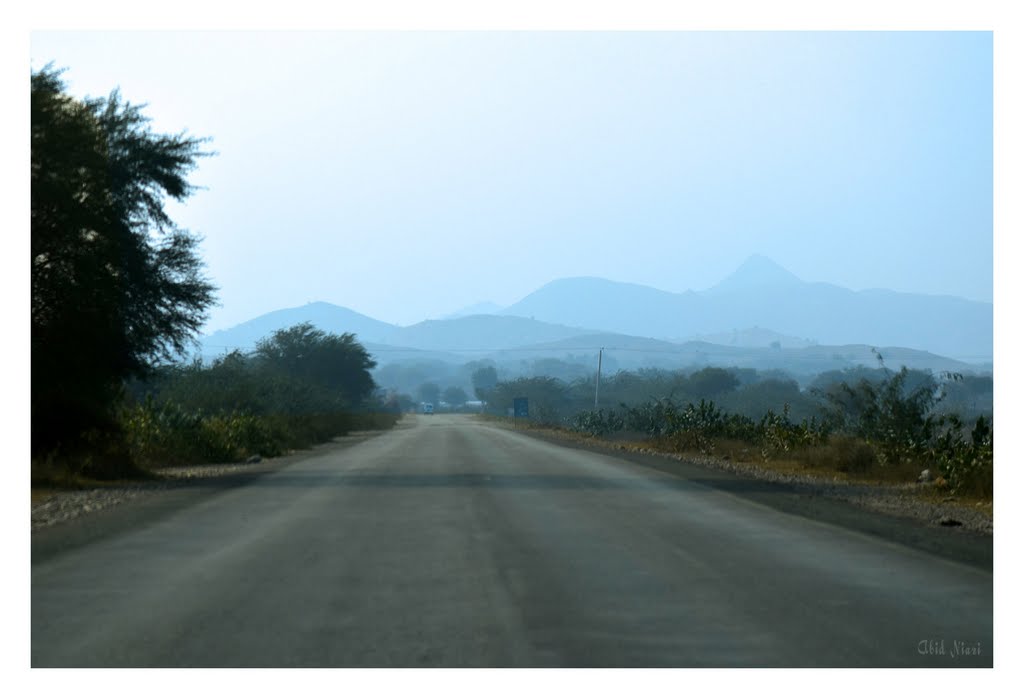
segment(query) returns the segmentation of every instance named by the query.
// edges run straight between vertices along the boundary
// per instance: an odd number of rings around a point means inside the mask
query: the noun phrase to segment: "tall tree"
[[[689,378],[690,389],[693,394],[700,398],[715,398],[738,387],[739,381],[732,371],[718,367],[706,367],[693,373]]]
[[[472,383],[476,397],[481,401],[488,402],[498,382],[497,370],[492,366],[485,366],[478,369],[473,372],[471,378]]]
[[[418,395],[421,401],[425,403],[437,404],[440,398],[441,392],[439,385],[433,382],[428,382],[421,384],[418,390]]]
[[[203,138],[152,133],[140,107],[122,101],[116,90],[107,98],[79,100],[67,94],[60,72],[49,66],[31,75],[31,273],[32,447],[34,457],[59,449],[71,453],[86,445],[88,433],[108,441],[116,430],[113,414],[125,378],[145,373],[156,360],[179,356],[206,319],[206,312],[215,300],[213,286],[205,277],[196,236],[177,227],[163,209],[166,197],[182,201],[195,191],[186,178],[201,157]]]
[[[373,392],[375,385],[370,372],[377,364],[351,333],[337,335],[324,332],[307,322],[277,331],[258,343],[254,357],[270,369],[329,393],[337,408],[352,408],[360,406]]]
[[[463,406],[468,398],[466,391],[460,387],[456,386],[450,386],[445,389],[442,395],[443,401],[454,407],[459,407]]]

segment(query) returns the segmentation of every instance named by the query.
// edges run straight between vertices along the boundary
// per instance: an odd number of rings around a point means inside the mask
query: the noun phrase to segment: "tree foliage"
[[[689,378],[690,389],[693,394],[702,398],[716,398],[724,393],[734,390],[740,383],[734,373],[726,369],[717,367],[707,367],[693,373]]]
[[[321,331],[306,323],[278,331],[260,341],[252,354],[233,351],[209,363],[169,364],[130,384],[130,392],[123,418],[132,451],[142,465],[231,461],[257,454],[271,457],[288,449],[303,448],[355,429],[374,429],[392,426],[400,414],[398,398],[376,390],[369,372],[375,364],[352,334],[337,335]]]
[[[443,391],[442,395],[443,401],[453,407],[459,407],[465,404],[468,398],[468,395],[465,390],[457,386],[449,386]]]
[[[892,373],[879,383],[863,379],[852,385],[843,381],[824,395],[829,405],[827,413],[829,419],[836,427],[879,446],[881,455],[891,462],[905,461],[922,453],[932,442],[942,424],[941,418],[932,411],[943,397],[936,383],[931,379],[912,387],[908,386],[909,370],[904,366],[899,372]]]
[[[431,382],[425,382],[418,388],[418,395],[422,403],[438,404],[441,394],[441,388],[437,383]]]
[[[474,391],[477,399],[486,402],[490,400],[490,397],[498,382],[497,370],[492,366],[485,366],[477,369],[472,373],[471,379]]]
[[[163,209],[166,197],[184,201],[194,190],[186,178],[203,155],[201,138],[153,133],[140,107],[122,101],[116,90],[108,98],[78,100],[67,94],[59,71],[47,67],[31,75],[31,280],[32,436],[34,456],[59,449],[74,451],[87,441],[86,434],[114,430],[113,410],[125,379],[145,372],[156,360],[180,354],[205,321],[207,309],[214,303],[214,287],[203,275],[203,264],[197,252],[198,237],[177,227]]]
[[[351,332],[337,335],[318,330],[310,323],[304,323],[277,331],[257,344],[254,359],[273,374],[299,381],[313,390],[324,391],[336,407],[349,409],[357,407],[370,396],[375,387],[370,371],[377,365]]]
[[[533,421],[539,424],[558,424],[571,409],[571,397],[565,383],[551,377],[523,377],[507,381],[499,382],[488,396],[492,411],[504,414],[513,408],[515,398],[524,397],[528,399],[530,416]]]

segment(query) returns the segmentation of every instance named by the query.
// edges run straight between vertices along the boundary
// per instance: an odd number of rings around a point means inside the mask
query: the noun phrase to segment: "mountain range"
[[[993,353],[993,304],[954,297],[904,293],[879,289],[855,291],[829,284],[804,282],[764,256],[753,256],[716,286],[702,292],[671,293],[644,286],[588,277],[554,280],[501,312],[507,314],[528,317],[547,322],[593,327],[625,334],[676,340],[757,327],[830,345],[859,343],[921,349],[968,361],[990,361]]]
[[[201,339],[201,355],[209,358],[237,348],[247,350],[275,330],[306,321],[328,332],[352,332],[381,362],[428,358],[452,362],[514,353],[521,358],[597,352],[598,347],[616,348],[630,357],[626,365],[670,366],[715,363],[742,366],[825,370],[852,363],[874,364],[873,347],[882,348],[888,362],[902,356],[907,366],[956,371],[972,366],[990,367],[993,349],[993,305],[956,297],[913,294],[878,289],[855,291],[829,284],[804,282],[766,257],[753,256],[720,283],[704,291],[673,293],[641,285],[590,277],[560,279],[547,284],[505,309],[485,302],[441,318],[400,327],[324,301],[272,312]]]

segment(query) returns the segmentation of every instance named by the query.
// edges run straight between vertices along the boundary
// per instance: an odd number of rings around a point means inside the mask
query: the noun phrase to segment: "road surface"
[[[280,667],[297,666],[591,667],[922,666],[992,666],[992,572],[823,523],[781,512],[738,495],[602,454],[566,448],[460,416],[407,417],[395,430],[352,446],[323,450],[246,484],[221,490],[83,544],[37,556],[36,548],[62,534],[60,528],[32,537],[32,666]],[[124,507],[157,507],[142,501]]]

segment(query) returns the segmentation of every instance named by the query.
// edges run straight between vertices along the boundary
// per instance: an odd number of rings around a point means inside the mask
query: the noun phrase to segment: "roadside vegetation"
[[[993,488],[993,426],[990,406],[974,394],[991,393],[991,378],[984,379],[901,369],[896,372],[887,369],[879,356],[880,368],[823,373],[806,389],[774,373],[762,375],[750,369],[706,368],[691,372],[622,372],[601,382],[600,403],[616,407],[594,409],[594,380],[568,383],[546,376],[499,382],[485,392],[491,415],[507,415],[516,396],[529,399],[529,423],[613,441],[642,443],[661,451],[698,454],[736,461],[759,463],[775,469],[834,474],[838,477],[883,482],[914,482],[926,469],[937,489],[950,495],[991,499]],[[964,411],[965,404],[982,408]]]
[[[130,384],[121,418],[133,462],[146,467],[240,461],[254,456],[271,457],[319,443],[355,430],[384,429],[393,426],[402,413],[398,403],[377,391],[369,372],[375,363],[351,334],[335,335],[318,330],[306,323],[276,332],[260,342],[253,353],[232,352],[205,366],[202,362],[167,365]]]
[[[369,372],[375,364],[351,334],[330,335],[303,324],[266,337],[253,354],[229,354],[210,364],[181,364],[216,297],[198,250],[200,237],[177,226],[164,211],[167,197],[182,202],[196,190],[187,178],[204,156],[207,138],[153,133],[141,107],[123,101],[116,90],[105,98],[78,99],[68,94],[60,71],[49,66],[31,75],[31,445],[33,486],[56,486],[148,476],[149,468],[165,465],[236,461],[257,455],[272,456],[358,429],[391,426],[398,412],[377,394]]]

